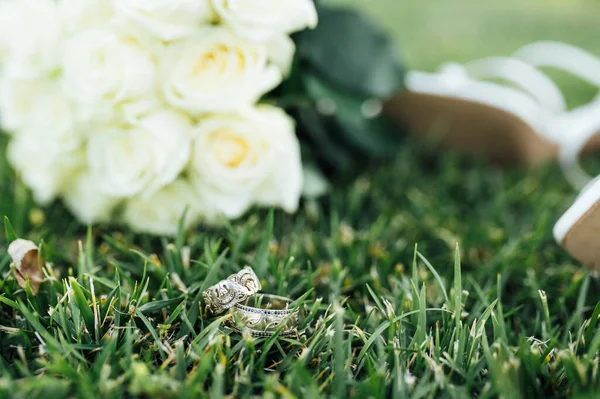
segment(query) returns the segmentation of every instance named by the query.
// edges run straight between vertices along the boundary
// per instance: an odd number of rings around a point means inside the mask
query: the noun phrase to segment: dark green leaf
[[[142,314],[146,315],[157,311],[182,301],[184,297],[182,295],[181,297],[163,300],[159,300],[147,303],[137,308]]]
[[[351,167],[353,163],[353,155],[344,147],[345,143],[335,142],[332,130],[336,128],[327,123],[327,118],[320,114],[313,108],[302,108],[297,110],[296,116],[304,134],[311,144],[311,149],[326,166],[342,172],[348,171]]]
[[[299,50],[301,57],[307,61],[313,69],[328,80],[339,86],[359,94],[376,97],[388,97],[401,89],[403,85],[404,71],[397,54],[396,44],[385,32],[359,12],[344,8],[319,7],[319,23],[316,29],[303,32],[299,37]]]
[[[327,85],[320,79],[313,75],[308,74],[304,76],[305,87],[310,96],[317,102],[327,102],[331,104],[333,113],[330,117],[338,127],[337,132],[342,143],[347,144],[365,154],[378,157],[384,157],[396,154],[402,140],[402,134],[398,127],[383,117],[366,115],[363,109],[367,99],[354,97],[336,90],[331,86]]]

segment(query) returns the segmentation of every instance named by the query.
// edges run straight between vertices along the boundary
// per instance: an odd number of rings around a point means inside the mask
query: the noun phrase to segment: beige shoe
[[[385,107],[386,112],[402,123],[414,138],[444,149],[454,149],[465,153],[484,157],[499,165],[513,165],[517,164],[536,165],[556,158],[559,148],[553,143],[537,134],[533,127],[517,116],[505,110],[489,105],[459,98],[453,98],[410,91],[406,91],[388,101]]]
[[[538,42],[522,48],[512,57],[491,57],[461,65],[454,63],[444,64],[438,73],[409,72],[406,81],[406,91],[388,100],[385,105],[386,113],[408,127],[414,137],[443,147],[483,156],[497,163],[534,165],[557,158],[566,134],[564,126],[559,126],[552,116],[568,114],[562,94],[553,81],[535,67],[542,66],[554,66],[569,71],[599,87],[600,60],[583,50],[562,43]],[[585,144],[584,152],[600,147],[600,136],[591,139]]]
[[[600,177],[583,190],[575,202],[559,220],[554,227],[554,235],[557,241],[564,247],[566,251],[583,264],[595,271],[600,272]]]
[[[566,44],[554,42],[539,42],[523,47],[511,58],[502,57],[488,58],[463,65],[446,63],[439,73],[409,72],[406,82],[407,91],[386,103],[386,111],[403,123],[420,138],[438,143],[442,146],[454,148],[485,156],[499,163],[517,163],[532,165],[558,157],[567,179],[576,188],[582,190],[581,195],[557,223],[554,229],[555,238],[572,256],[588,266],[600,271],[600,177],[594,181],[579,165],[580,153],[600,147],[600,97],[581,107],[567,111],[562,94],[553,81],[540,71],[536,67],[554,67],[571,73],[600,88],[600,59],[583,50]]]
[[[582,190],[576,200],[561,217],[554,227],[554,235],[557,241],[575,258],[594,271],[600,271],[600,175],[594,179],[585,172],[578,163],[579,155],[585,147],[597,148],[600,129],[600,94],[588,104],[557,115],[553,120],[554,139],[559,145],[559,159],[568,181],[575,187]],[[541,42],[526,46],[517,52],[516,56],[536,66],[554,67],[571,73],[600,88],[600,59],[580,49],[564,44],[552,42]]]
[[[561,93],[552,80],[527,62],[515,58],[501,57],[491,57],[463,65],[452,63],[444,64],[439,73],[428,73],[416,71],[409,72],[406,81],[407,91],[390,100],[386,105],[386,111],[405,125],[417,137],[442,146],[480,155],[502,164],[536,164],[556,157],[558,146],[545,133],[552,115],[565,111],[566,105]]]

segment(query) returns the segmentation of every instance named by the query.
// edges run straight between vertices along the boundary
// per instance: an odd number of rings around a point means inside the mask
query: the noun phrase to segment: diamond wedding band
[[[243,270],[210,287],[202,294],[208,310],[214,314],[222,313],[228,309],[232,317],[223,321],[226,327],[239,333],[243,330],[248,330],[253,337],[268,337],[279,331],[279,336],[286,337],[297,335],[298,315],[298,309],[290,309],[293,300],[281,296],[266,294],[257,294],[262,288],[259,280],[254,272],[250,267],[246,266]]]
[[[230,311],[232,318],[227,320],[225,326],[235,331],[240,332],[240,326],[246,327],[253,336],[262,337],[268,337],[280,330],[280,337],[293,336],[297,335],[298,316],[299,312],[298,309],[290,309],[291,299],[279,296],[266,294],[260,294],[253,297],[249,297],[242,303],[237,303]]]

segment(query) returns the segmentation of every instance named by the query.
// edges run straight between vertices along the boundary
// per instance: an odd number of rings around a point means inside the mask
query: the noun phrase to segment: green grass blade
[[[4,225],[6,238],[8,243],[12,242],[18,238],[10,221],[6,215],[4,218]]]
[[[75,303],[81,314],[88,330],[93,334],[95,330],[94,314],[82,289],[77,280],[73,278],[69,278],[69,283]]]

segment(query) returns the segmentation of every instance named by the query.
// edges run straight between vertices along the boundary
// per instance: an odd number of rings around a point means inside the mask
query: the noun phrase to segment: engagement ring
[[[230,276],[226,279],[210,287],[202,294],[208,310],[215,314],[221,313],[260,291],[262,287],[258,278],[254,272],[250,267],[246,266],[243,270]]]

